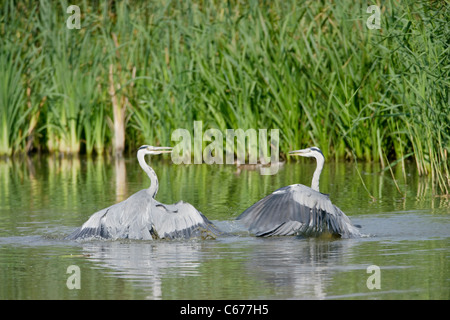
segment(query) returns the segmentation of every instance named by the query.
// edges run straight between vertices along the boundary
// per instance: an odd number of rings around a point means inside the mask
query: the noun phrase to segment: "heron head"
[[[319,157],[325,158],[324,157],[322,152],[319,148],[315,147],[312,147],[308,148],[299,150],[291,151],[290,150],[289,155],[293,155],[307,157],[313,157],[317,159]]]
[[[173,148],[171,147],[158,147],[146,145],[142,145],[138,150],[138,152],[144,152],[144,154],[156,155],[158,154],[167,153],[171,153]]]

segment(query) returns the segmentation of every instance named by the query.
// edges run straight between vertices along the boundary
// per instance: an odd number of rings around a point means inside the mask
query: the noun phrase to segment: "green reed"
[[[443,1],[429,4],[425,2],[421,3],[421,7],[408,6],[399,18],[391,18],[393,26],[387,36],[387,42],[397,50],[391,50],[390,59],[393,76],[389,79],[392,90],[396,93],[392,98],[401,105],[401,119],[403,123],[403,135],[407,136],[420,174],[430,174],[433,182],[431,186],[436,186],[442,191],[448,194],[450,183],[448,152],[450,145],[450,98],[449,94],[450,80],[450,51],[448,41],[449,31],[450,10],[448,4]]]
[[[120,150],[120,135],[125,134],[125,150],[131,152],[141,144],[172,145],[171,134],[174,129],[185,128],[192,131],[194,120],[202,120],[204,128],[233,129],[280,129],[280,150],[283,155],[290,150],[312,145],[320,146],[328,158],[373,161],[379,162],[383,168],[414,158],[419,174],[430,175],[439,190],[447,194],[450,186],[448,152],[450,147],[449,110],[449,16],[448,1],[422,2],[406,0],[382,3],[381,30],[366,28],[366,3],[350,1],[204,1],[174,1],[152,2],[128,1],[80,2],[81,30],[70,30],[65,27],[68,2],[46,0],[17,2],[2,0],[0,8],[0,90],[0,155],[38,150],[47,152],[100,154]]]

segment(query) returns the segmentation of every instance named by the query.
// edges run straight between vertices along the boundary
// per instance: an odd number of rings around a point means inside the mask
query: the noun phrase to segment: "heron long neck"
[[[319,157],[316,157],[317,162],[317,166],[315,171],[313,175],[312,183],[311,188],[316,191],[319,192],[319,184],[320,176],[324,165],[324,161],[325,159],[321,156],[317,156]]]
[[[145,154],[141,153],[138,153],[138,160],[141,167],[147,174],[151,181],[150,187],[149,187],[147,191],[153,198],[156,196],[158,189],[159,183],[158,185],[158,180],[157,176],[155,172],[146,162],[144,158]]]

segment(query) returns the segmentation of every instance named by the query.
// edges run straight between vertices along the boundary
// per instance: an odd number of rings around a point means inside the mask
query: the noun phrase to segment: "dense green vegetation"
[[[381,7],[381,29],[369,29],[365,22],[371,16],[364,1],[143,1],[20,1],[0,0],[0,155],[32,152],[100,154],[135,150],[140,144],[171,145],[171,132],[179,127],[193,131],[193,120],[203,120],[203,128],[280,129],[280,149],[281,153],[311,145],[320,146],[328,158],[377,161],[385,166],[414,158],[419,174],[429,174],[441,191],[448,193],[450,186],[448,153],[450,149],[450,62],[449,41],[450,10],[449,1],[383,1]],[[65,11],[70,4],[77,4],[81,11],[81,29],[67,29],[66,22],[71,15]],[[120,135],[125,134],[125,145]]]

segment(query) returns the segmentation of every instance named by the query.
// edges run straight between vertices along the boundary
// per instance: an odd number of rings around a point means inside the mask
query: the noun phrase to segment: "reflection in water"
[[[80,223],[98,208],[103,208],[123,200],[132,194],[148,186],[148,180],[139,167],[135,159],[85,158],[34,157],[9,160],[0,160],[0,204],[3,209],[18,205],[16,198],[24,199],[18,203],[22,209],[31,209],[36,206],[52,207],[59,206],[62,212],[72,211]],[[314,164],[305,162],[285,164],[275,176],[260,176],[258,171],[244,170],[238,175],[232,174],[236,171],[234,165],[172,165],[167,157],[162,161],[151,160],[160,181],[159,202],[174,203],[181,199],[192,204],[213,219],[220,220],[228,220],[236,216],[259,199],[279,188],[290,184],[299,183],[310,185]],[[407,181],[405,181],[400,166],[394,168],[394,174],[401,193],[397,190],[391,175],[381,171],[376,164],[358,164],[364,182],[370,194],[377,199],[373,203],[363,187],[353,164],[339,163],[329,163],[324,169],[321,179],[324,193],[328,193],[335,204],[348,215],[378,212],[385,212],[388,205],[392,211],[428,208],[449,210],[449,197],[436,197],[432,193],[428,178],[416,176],[413,164],[408,167]],[[71,225],[75,225],[73,221],[67,221]]]
[[[126,170],[125,159],[122,157],[116,157],[114,160],[115,167],[115,171],[116,181],[115,179],[116,190],[115,195],[116,193],[116,201],[117,203],[122,201],[126,199],[127,197],[127,191]]]
[[[227,291],[222,282],[241,283],[248,280],[256,286],[262,286],[258,291],[261,299],[276,291],[280,291],[284,297],[326,298],[328,286],[332,285],[333,274],[337,271],[336,266],[348,264],[347,257],[352,256],[352,248],[357,242],[349,240],[343,241],[333,241],[318,239],[288,239],[284,238],[259,240],[255,241],[250,238],[230,237],[226,241],[186,242],[92,242],[83,244],[83,254],[98,266],[106,269],[111,276],[129,279],[146,288],[147,299],[167,299],[174,290],[179,290],[182,299],[193,298],[193,294],[200,287],[204,287],[202,292],[197,292],[196,298],[223,298],[220,294]],[[230,298],[245,298],[239,291]],[[180,279],[184,279],[182,288],[176,288]],[[214,289],[203,285],[208,282],[214,283]],[[216,272],[206,274],[205,270],[211,268]]]
[[[333,241],[318,239],[288,239],[290,240],[272,241],[265,241],[253,251],[248,261],[247,266],[249,273],[257,274],[260,279],[262,279],[272,286],[277,287],[284,287],[292,298],[297,297],[322,299],[326,298],[328,290],[328,286],[332,285],[332,279],[336,266],[345,265],[349,264],[347,257],[352,256],[352,247],[357,243],[351,240]]]
[[[201,253],[202,243],[190,242],[169,242],[143,243],[142,241],[136,242],[100,242],[96,242],[83,244],[83,250],[84,254],[88,255],[89,259],[102,267],[110,269],[109,273],[117,277],[137,280],[140,285],[151,289],[147,298],[156,299],[160,299],[163,297],[162,286],[163,277],[173,272],[179,277],[198,275],[198,269],[201,264]]]
[[[234,234],[214,241],[98,242],[74,243],[60,240],[79,226],[94,212],[118,202],[149,185],[135,159],[85,158],[34,157],[0,161],[0,298],[112,298],[196,299],[319,298],[349,296],[355,297],[378,293],[368,292],[366,266],[373,264],[381,266],[383,274],[381,297],[391,297],[389,292],[416,292],[416,297],[409,294],[391,296],[395,298],[448,298],[448,256],[449,198],[433,196],[428,179],[415,175],[415,166],[406,166],[406,181],[400,167],[393,171],[400,193],[389,174],[372,164],[357,164],[368,191],[377,200],[373,202],[362,186],[353,164],[328,163],[322,174],[321,183],[324,192],[357,224],[362,225],[362,233],[376,235],[370,238],[338,240],[282,238],[262,239],[251,237],[236,224],[235,218],[250,205],[278,188],[295,183],[310,184],[315,165],[308,162],[286,163],[275,176],[260,176],[258,171],[242,170],[236,175],[234,165],[172,165],[168,156],[162,160],[150,159],[160,181],[159,202],[174,203],[181,199],[191,203],[226,231]],[[83,291],[68,291],[64,285],[67,278],[65,270],[71,264],[81,265]]]

